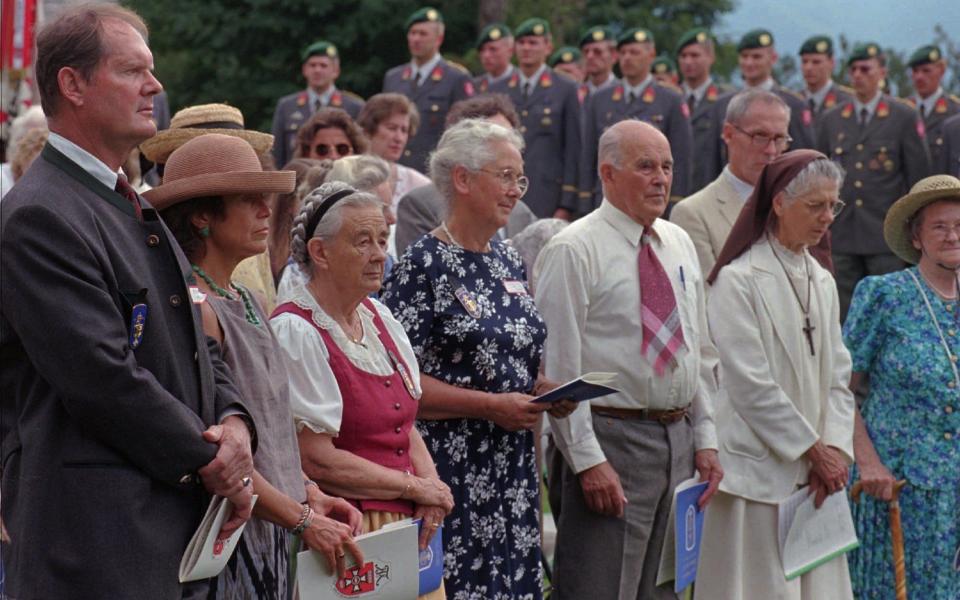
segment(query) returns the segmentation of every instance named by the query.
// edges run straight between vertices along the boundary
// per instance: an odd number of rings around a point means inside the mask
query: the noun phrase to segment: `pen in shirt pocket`
[[[679,272],[681,284],[684,291],[686,291],[686,287],[684,271],[682,264],[679,268]]]

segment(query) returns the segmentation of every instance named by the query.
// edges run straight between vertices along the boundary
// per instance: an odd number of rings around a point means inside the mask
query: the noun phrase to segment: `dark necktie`
[[[635,100],[636,96],[635,92],[631,91],[628,95],[628,104],[632,104]]]
[[[529,98],[531,89],[532,83],[528,81],[528,82],[524,83],[522,87],[522,98],[525,102]]]
[[[690,113],[692,114],[694,110],[696,103],[696,95],[691,92],[687,98],[687,105]]]
[[[921,119],[925,119],[925,112],[926,114],[925,108],[925,104],[920,104],[919,107],[919,112]]]
[[[124,197],[133,206],[137,219],[142,222],[142,210],[136,192],[129,183],[125,175],[121,173],[118,176],[115,191]]]
[[[322,107],[322,103],[321,99],[317,98],[314,103],[313,107],[315,112],[319,111]]]
[[[866,127],[869,117],[869,113],[868,109],[864,107],[860,111],[860,126],[861,130]]]
[[[650,228],[644,228],[640,243],[640,250],[638,256],[638,265],[641,305],[642,341],[641,352],[651,365],[658,376],[665,375],[668,366],[676,366],[678,353],[685,347],[683,331],[675,295],[669,278],[653,249],[650,238]]]
[[[816,113],[816,102],[814,98],[811,96],[808,100],[808,106],[811,113]]]

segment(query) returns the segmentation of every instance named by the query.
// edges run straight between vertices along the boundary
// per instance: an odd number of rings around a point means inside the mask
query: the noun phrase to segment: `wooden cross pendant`
[[[807,339],[810,349],[811,356],[815,356],[814,343],[813,345],[812,332],[817,328],[811,324],[809,318],[810,317],[805,317],[805,325],[803,328],[804,334],[806,335]]]

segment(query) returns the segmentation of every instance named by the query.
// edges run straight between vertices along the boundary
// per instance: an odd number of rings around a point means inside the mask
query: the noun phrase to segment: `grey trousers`
[[[562,479],[562,511],[559,522],[554,567],[554,600],[677,600],[671,583],[656,588],[656,577],[663,540],[668,524],[673,487],[694,473],[693,430],[687,419],[667,426],[651,421],[626,420],[593,415],[594,431],[606,458],[619,475],[628,502],[623,519],[596,514],[587,508],[577,475],[564,463]]]
[[[880,275],[899,270],[907,266],[905,262],[893,254],[862,255],[854,254],[842,254],[834,253],[832,257],[834,265],[835,277],[838,289],[841,323],[845,320],[856,285],[860,280],[869,275]]]

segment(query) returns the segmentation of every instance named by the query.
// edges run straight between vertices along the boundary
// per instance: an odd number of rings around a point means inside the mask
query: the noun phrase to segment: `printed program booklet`
[[[670,514],[670,520],[674,527],[668,527],[663,544],[657,578],[657,586],[673,579],[675,592],[680,593],[695,581],[697,571],[705,510],[700,510],[697,503],[708,486],[708,482],[700,482],[696,476],[679,483],[674,491]]]
[[[856,548],[859,544],[855,531],[847,495],[844,490],[829,495],[819,509],[814,508],[815,494],[810,493],[810,487],[804,487],[780,503],[778,509],[778,525],[779,545],[786,579],[791,580],[840,555]]]
[[[538,403],[548,403],[568,399],[579,402],[620,392],[612,386],[617,381],[617,374],[605,372],[591,372],[564,384],[551,391],[536,397],[531,401]]]
[[[182,557],[179,570],[179,581],[183,583],[218,576],[232,555],[246,525],[245,523],[226,540],[218,540],[217,536],[232,507],[228,500],[219,496],[214,496],[198,528],[192,537]],[[255,504],[259,496],[253,495],[253,503]]]

